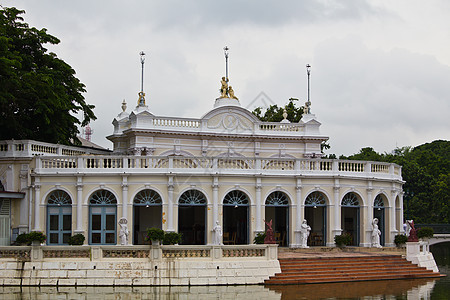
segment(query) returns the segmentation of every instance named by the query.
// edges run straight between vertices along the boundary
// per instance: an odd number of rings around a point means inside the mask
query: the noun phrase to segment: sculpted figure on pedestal
[[[380,241],[381,232],[378,227],[378,222],[379,222],[377,218],[374,218],[372,222],[372,236],[372,247],[381,248],[382,248]]]
[[[214,234],[215,232],[214,239],[214,244],[217,245],[222,245],[222,228],[219,224],[219,221],[216,221],[216,224],[214,228],[213,227]]]
[[[128,245],[128,237],[129,233],[127,223],[128,222],[126,218],[121,218],[119,221],[120,229],[119,236],[121,245]]]
[[[303,220],[303,221],[300,228],[300,247],[303,248],[309,248],[309,246],[307,246],[307,240],[309,236],[311,229],[311,227],[307,224],[307,220]]]

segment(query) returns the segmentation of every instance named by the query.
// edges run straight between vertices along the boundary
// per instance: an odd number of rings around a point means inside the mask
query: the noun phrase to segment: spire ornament
[[[228,62],[229,52],[229,48],[230,47],[226,46],[223,49],[225,58],[226,76],[222,77],[221,82],[220,94],[220,98],[229,98],[238,100],[238,98],[234,95],[234,91],[231,86],[228,86],[229,79],[228,76]]]
[[[307,82],[308,86],[307,93],[307,102],[306,102],[304,107],[303,108],[303,112],[306,114],[310,114],[311,112],[310,91],[310,77],[311,67],[308,63],[306,66],[306,67],[308,79]]]
[[[138,106],[146,106],[145,103],[145,94],[143,91],[143,84],[144,72],[145,54],[142,50],[139,54],[140,54],[141,70],[141,90],[138,94],[139,98],[138,99]]]

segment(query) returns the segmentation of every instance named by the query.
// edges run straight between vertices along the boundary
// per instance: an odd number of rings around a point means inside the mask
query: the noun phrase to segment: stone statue
[[[372,247],[381,248],[382,248],[380,241],[381,232],[379,229],[378,224],[379,220],[376,218],[374,218],[372,222],[372,236],[371,234],[372,240]]]
[[[141,92],[138,93],[139,98],[138,99],[138,106],[145,106],[145,93],[141,91]]]
[[[224,98],[228,98],[228,80],[229,82],[228,78],[222,77],[221,83],[220,94],[221,92],[221,97]]]
[[[311,102],[309,101],[307,101],[303,107],[303,113],[306,114],[310,114],[310,110]]]
[[[408,228],[409,226],[408,234],[408,238],[407,242],[418,242],[419,240],[418,241],[417,231],[414,226],[414,221],[412,220],[407,220]]]
[[[303,248],[309,248],[309,246],[307,246],[307,240],[309,236],[311,229],[311,227],[307,224],[307,220],[303,220],[303,221],[300,228],[300,247]]]
[[[215,233],[214,240],[214,244],[217,245],[222,245],[222,228],[219,224],[219,221],[216,221],[216,224],[213,230]]]
[[[266,232],[266,236],[264,240],[264,244],[274,244],[276,243],[274,237],[274,235],[272,227],[272,220],[269,221],[271,222],[266,222],[264,219],[265,224],[269,227],[268,228]]]
[[[230,98],[238,100],[238,99],[234,94],[234,89],[233,91],[232,86],[229,86],[228,92],[230,97]]]
[[[127,224],[128,222],[126,218],[121,218],[118,223],[119,223],[120,227],[119,236],[121,245],[128,245],[128,237],[129,233]]]

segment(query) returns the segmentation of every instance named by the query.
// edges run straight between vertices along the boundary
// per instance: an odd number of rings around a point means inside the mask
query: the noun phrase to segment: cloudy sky
[[[350,0],[272,1],[260,0],[238,1],[172,1],[100,1],[0,0],[0,4],[26,10],[25,21],[36,28],[47,28],[48,32],[61,40],[61,44],[48,48],[74,68],[78,78],[87,86],[86,101],[96,106],[95,112],[98,119],[90,125],[94,129],[93,141],[107,148],[113,147],[105,137],[113,132],[112,120],[121,110],[121,102],[126,99],[129,110],[135,107],[140,86],[141,67],[138,53],[143,50],[146,54],[144,86],[150,111],[156,115],[199,118],[212,108],[225,70],[223,48],[226,44],[230,47],[229,68],[230,83],[243,106],[249,109],[274,103],[284,105],[292,97],[301,99],[301,106],[307,97],[307,79],[305,65],[311,64],[311,93],[312,111],[322,124],[321,133],[330,137],[330,153],[350,155],[367,146],[373,147],[377,152],[389,152],[396,147],[414,146],[437,139],[450,140],[450,0],[380,0],[376,1]]]

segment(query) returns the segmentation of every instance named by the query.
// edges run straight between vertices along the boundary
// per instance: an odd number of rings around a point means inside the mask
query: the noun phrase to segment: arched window
[[[188,190],[181,195],[179,199],[179,204],[182,205],[206,205],[207,201],[205,195],[201,192],[197,190]]]
[[[68,193],[62,190],[54,190],[47,198],[47,237],[48,235],[47,243],[50,245],[58,245],[67,244],[70,237],[72,233],[72,201]]]
[[[90,220],[89,227],[89,244],[116,244],[117,204],[117,200],[113,193],[107,190],[98,190],[91,195],[89,199],[90,206],[89,209]]]
[[[317,206],[326,206],[326,199],[324,194],[320,192],[316,191],[309,194],[305,201],[305,206],[313,206],[311,207]]]
[[[188,190],[181,195],[178,202],[179,203],[178,210],[178,232],[183,234],[182,243],[180,244],[197,245],[202,245],[206,244],[206,227],[207,211],[206,207],[207,203],[207,199],[203,193],[197,190]]]
[[[92,194],[89,200],[90,204],[93,205],[112,205],[117,204],[117,202],[116,198],[110,191],[104,190],[99,190]]]
[[[379,194],[378,194],[375,199],[374,202],[374,208],[384,208],[384,204],[383,197]]]
[[[60,190],[56,190],[50,194],[47,201],[48,205],[71,205],[72,203],[70,196],[64,191]]]
[[[249,200],[247,195],[246,194],[242,192],[237,190],[234,190],[225,195],[223,202],[223,205],[233,205],[231,206],[239,205],[237,206],[243,205],[247,206],[249,204]]]
[[[160,205],[162,204],[162,200],[160,195],[155,191],[153,190],[147,189],[141,191],[135,196],[134,200],[134,204],[137,205]]]
[[[347,193],[342,200],[341,205],[341,206],[352,207],[358,207],[360,206],[358,198],[354,193]]]
[[[289,200],[288,196],[284,193],[280,191],[274,191],[267,197],[266,202],[265,201],[266,206],[288,206],[289,204]]]

